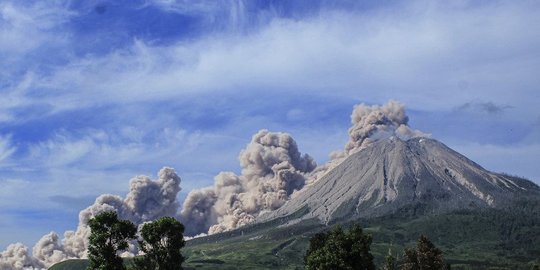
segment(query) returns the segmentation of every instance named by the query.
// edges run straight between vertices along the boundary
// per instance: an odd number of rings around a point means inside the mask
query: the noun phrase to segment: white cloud
[[[214,13],[220,7],[225,7],[228,3],[235,4],[231,1],[223,1],[225,3],[221,3],[222,1],[199,1],[195,2],[183,0],[147,0],[145,5],[153,5],[163,9],[163,10],[171,12],[175,12],[183,14],[204,13]],[[242,2],[241,0],[236,2]]]
[[[11,135],[5,136],[0,135],[0,162],[4,162],[6,160],[16,151],[16,147],[13,146],[11,140]],[[0,165],[1,169],[2,165]]]
[[[14,1],[5,1],[0,4],[0,54],[9,53],[20,55],[24,54],[43,45],[50,46],[52,42],[56,44],[63,41],[63,37],[56,35],[52,30],[59,25],[66,22],[69,17],[73,15],[62,5],[60,1],[52,2],[38,2],[30,4],[26,4]]]
[[[20,111],[25,108],[31,108],[44,104],[35,95],[34,72],[41,72],[41,59],[54,56],[48,51],[54,48],[61,48],[65,49],[69,42],[68,34],[60,30],[61,26],[69,20],[74,14],[67,9],[64,1],[33,2],[17,1],[1,1],[0,6],[0,57],[3,61],[0,61],[0,93],[2,97],[0,101],[0,123],[20,120],[21,116],[15,111]]]
[[[530,95],[535,93],[538,80],[535,72],[540,64],[540,58],[535,53],[540,43],[540,21],[538,5],[531,2],[489,4],[481,6],[468,5],[464,7],[419,2],[409,7],[397,10],[393,9],[364,14],[341,12],[322,12],[320,16],[300,21],[275,18],[270,24],[251,34],[214,34],[195,41],[185,41],[169,46],[155,46],[138,39],[131,48],[118,50],[108,55],[74,60],[69,65],[60,67],[51,75],[40,76],[33,86],[44,91],[39,101],[49,104],[59,111],[103,104],[122,104],[152,100],[167,100],[217,92],[262,91],[270,89],[277,94],[282,91],[301,91],[332,95],[338,95],[380,103],[392,98],[400,100],[414,108],[449,109],[456,105],[487,96],[495,103],[531,105]]]
[[[125,127],[118,130],[86,130],[84,135],[70,133],[66,131],[58,133],[48,140],[30,146],[29,160],[37,161],[42,169],[66,169],[75,164],[90,170],[105,170],[119,166],[129,167],[147,163],[155,163],[151,160],[163,160],[165,156],[181,155],[194,150],[200,142],[198,133],[188,133],[184,130],[172,129],[165,128],[157,131],[137,131],[130,127]],[[149,141],[144,141],[142,137],[149,135],[153,134]]]
[[[24,191],[29,189],[32,184],[30,181],[22,179],[7,178],[7,179],[0,178],[0,186],[2,187],[0,190],[0,200],[1,208],[4,209],[8,207],[13,207],[14,205],[18,205],[21,203],[17,200],[12,200],[16,198],[20,198],[21,194],[25,194]],[[13,195],[18,194],[15,196]]]

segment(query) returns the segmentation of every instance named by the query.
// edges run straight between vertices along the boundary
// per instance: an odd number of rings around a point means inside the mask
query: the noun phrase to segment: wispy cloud
[[[394,16],[387,16],[388,9],[360,16],[353,12],[321,12],[319,16],[298,21],[276,17],[256,32],[245,34],[232,33],[228,35],[213,33],[192,42],[182,42],[171,45],[153,45],[148,41],[136,39],[130,48],[120,48],[109,54],[72,60],[69,64],[55,68],[51,73],[36,75],[30,88],[40,90],[39,99],[30,95],[24,95],[33,102],[50,105],[51,113],[108,103],[122,104],[151,100],[167,100],[217,92],[262,91],[269,89],[278,92],[296,90],[324,94],[349,96],[373,102],[381,102],[390,98],[400,99],[414,107],[451,108],[448,104],[459,104],[489,96],[493,103],[530,104],[530,100],[524,97],[535,93],[537,80],[534,71],[540,64],[538,57],[531,57],[540,43],[538,36],[529,33],[540,33],[536,4],[500,3],[477,6],[471,5],[459,6],[418,2],[410,7],[394,10]],[[518,29],[530,29],[526,33]]]
[[[16,147],[13,146],[11,140],[11,136],[7,135],[9,136],[0,136],[0,162],[2,162],[7,159],[16,151]]]
[[[57,31],[60,25],[67,22],[74,14],[68,11],[66,7],[61,5],[59,1],[46,3],[42,2],[24,3],[16,1],[5,1],[0,4],[0,21],[2,26],[0,28],[0,53],[4,56],[11,54],[18,56],[22,56],[42,46],[50,47],[56,45],[60,45],[65,39]],[[7,60],[16,60],[9,58]]]

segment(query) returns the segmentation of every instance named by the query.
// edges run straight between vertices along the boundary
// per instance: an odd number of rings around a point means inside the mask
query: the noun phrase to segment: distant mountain
[[[489,172],[477,164],[438,141],[426,138],[416,138],[405,141],[392,137],[374,143],[349,157],[311,186],[307,186],[278,210],[260,216],[258,222],[264,222],[296,213],[301,209],[310,209],[306,213],[289,223],[294,223],[304,219],[317,218],[326,225],[341,220],[383,216],[394,213],[399,209],[411,205],[424,205],[427,213],[441,213],[459,209],[482,208],[500,208],[515,198],[529,195],[540,196],[540,188],[535,184],[525,179]]]

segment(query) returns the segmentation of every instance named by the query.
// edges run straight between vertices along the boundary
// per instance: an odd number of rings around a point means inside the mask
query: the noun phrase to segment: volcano
[[[540,247],[534,244],[540,241],[540,187],[528,180],[505,174],[491,172],[438,141],[424,136],[406,139],[390,136],[365,145],[351,153],[330,169],[324,175],[293,194],[290,200],[276,210],[259,215],[255,223],[229,231],[190,240],[187,244],[193,261],[202,267],[218,261],[237,269],[243,263],[236,259],[240,252],[263,269],[279,268],[292,269],[303,267],[303,255],[309,243],[310,237],[335,225],[347,226],[359,222],[373,237],[373,252],[378,264],[382,265],[384,257],[392,250],[399,253],[407,247],[414,245],[420,235],[426,235],[442,248],[447,262],[460,269],[528,269],[540,255]],[[212,258],[204,255],[209,250],[215,252]]]
[[[387,215],[409,206],[423,205],[427,213],[439,213],[460,209],[483,208],[499,208],[516,198],[531,195],[536,196],[540,195],[540,188],[535,184],[527,180],[507,175],[490,172],[437,140],[426,138],[415,138],[407,140],[392,137],[378,141],[351,155],[317,181],[296,193],[291,200],[277,210],[260,216],[257,222],[263,222],[288,216],[307,208],[301,216],[295,215],[295,220],[289,222],[295,223],[299,220],[317,218],[326,225],[342,220],[373,217]]]

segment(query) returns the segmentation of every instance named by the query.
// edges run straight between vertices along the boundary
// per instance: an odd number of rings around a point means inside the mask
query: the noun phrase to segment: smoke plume
[[[43,268],[43,265],[35,259],[28,254],[28,248],[21,243],[16,243],[8,246],[6,250],[0,253],[0,270],[19,270],[26,269]]]
[[[317,181],[329,171],[338,165],[349,156],[365,148],[374,142],[394,136],[402,140],[406,140],[417,137],[429,137],[430,135],[417,130],[411,129],[408,125],[408,118],[403,103],[391,100],[382,106],[376,105],[370,106],[362,103],[354,106],[351,116],[351,126],[348,131],[349,139],[342,151],[335,151],[330,154],[330,161],[316,168],[312,173],[307,183],[308,185]]]
[[[165,216],[176,216],[179,206],[176,197],[180,189],[180,178],[173,169],[165,167],[159,171],[157,180],[153,181],[146,176],[138,176],[130,180],[130,191],[124,199],[119,196],[107,194],[101,195],[96,199],[94,204],[81,211],[79,215],[79,223],[76,231],[68,231],[64,233],[64,237],[61,241],[57,234],[52,232],[44,236],[34,245],[31,256],[29,255],[28,248],[19,243],[11,245],[0,256],[0,270],[15,269],[42,269],[69,258],[86,258],[90,231],[88,223],[91,218],[105,211],[116,211],[120,219],[130,220],[137,225]],[[128,253],[121,255],[137,255],[137,247],[132,244]]]
[[[360,104],[355,106],[351,116],[352,127],[348,130],[349,136],[349,140],[345,147],[345,154],[348,155],[357,151],[376,141],[393,136],[395,136],[403,140],[407,140],[411,138],[428,136],[420,131],[411,129],[408,125],[409,118],[406,114],[404,105],[396,101],[390,101],[382,106],[375,105],[371,106]]]
[[[316,167],[314,160],[307,154],[301,155],[293,138],[288,133],[275,133],[265,130],[261,130],[253,136],[251,141],[239,155],[239,159],[242,170],[240,176],[230,172],[222,172],[216,176],[214,186],[196,190],[189,193],[184,203],[181,215],[183,222],[186,223],[187,234],[195,234],[207,231],[211,234],[229,230],[252,223],[261,212],[274,210],[282,206],[295,191],[299,190],[303,187],[308,176]]]
[[[50,234],[45,235],[34,245],[33,250],[33,256],[41,265],[45,266],[49,266],[55,263],[65,260],[69,258],[64,250],[57,234],[53,232],[48,233]]]

